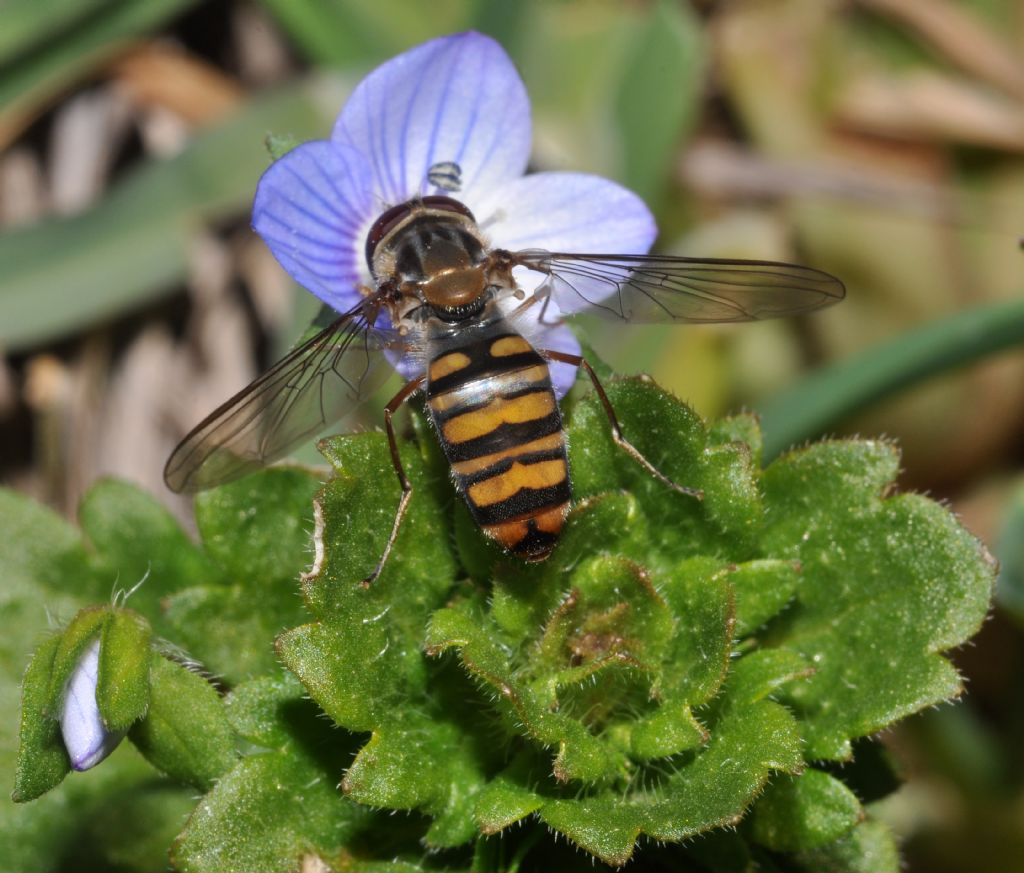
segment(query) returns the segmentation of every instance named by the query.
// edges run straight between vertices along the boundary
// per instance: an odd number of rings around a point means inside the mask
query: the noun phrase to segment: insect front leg
[[[678,492],[699,499],[703,499],[703,491],[678,484],[658,470],[623,434],[613,407],[597,375],[587,360],[582,355],[574,355],[554,350],[545,350],[540,353],[550,360],[564,363],[583,368],[589,377],[607,416],[610,424],[613,440],[635,460],[657,479]]]
[[[394,414],[401,405],[423,385],[426,377],[422,375],[406,383],[385,407],[384,416],[392,462],[401,487],[402,493],[387,543],[375,569],[361,584],[366,589],[375,581],[382,571],[392,549],[412,495],[412,488],[402,464],[392,420]]]

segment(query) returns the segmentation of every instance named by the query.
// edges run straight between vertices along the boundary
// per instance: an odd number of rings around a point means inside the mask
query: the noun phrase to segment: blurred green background
[[[761,411],[770,453],[822,434],[860,433],[898,438],[904,453],[904,486],[947,499],[1003,562],[997,608],[976,643],[956,656],[970,683],[963,703],[925,714],[883,737],[909,783],[875,811],[898,830],[911,871],[1024,871],[1024,263],[1024,6],[1017,0],[776,0],[611,2],[327,0],[4,0],[0,13],[0,480],[72,516],[84,488],[102,474],[140,481],[185,517],[189,507],[164,489],[160,476],[165,457],[189,427],[287,350],[317,309],[313,297],[294,287],[248,228],[247,212],[272,133],[302,139],[325,137],[350,87],[373,65],[431,36],[473,27],[498,37],[521,70],[534,104],[534,168],[587,170],[614,178],[640,191],[658,215],[660,252],[800,261],[839,275],[849,287],[846,303],[810,319],[753,325],[627,329],[581,319],[589,343],[621,373],[646,371],[709,417],[743,407]]]

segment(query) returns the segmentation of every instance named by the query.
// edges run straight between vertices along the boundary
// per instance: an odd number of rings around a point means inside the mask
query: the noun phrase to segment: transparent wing
[[[752,321],[807,313],[838,302],[845,296],[845,288],[838,278],[811,268],[779,262],[651,256],[552,253],[532,249],[512,255],[513,264],[548,275],[537,293],[549,293],[562,312],[567,315],[586,310],[631,322],[708,323]]]
[[[214,411],[185,437],[169,458],[163,474],[168,487],[177,492],[196,492],[237,479],[285,455],[289,450],[355,410],[392,372],[380,350],[404,348],[396,335],[368,326],[361,309],[350,311],[297,347],[268,371]]]

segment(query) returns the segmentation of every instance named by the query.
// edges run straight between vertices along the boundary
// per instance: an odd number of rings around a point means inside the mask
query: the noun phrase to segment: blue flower
[[[649,210],[636,195],[611,181],[585,173],[547,172],[525,175],[531,146],[530,106],[525,88],[509,57],[495,40],[471,31],[434,39],[395,57],[369,74],[355,89],[335,123],[330,140],[304,143],[273,164],[261,179],[254,203],[253,224],[287,272],[300,284],[338,311],[348,310],[360,301],[359,285],[373,286],[364,253],[367,233],[376,218],[388,208],[422,195],[442,193],[462,201],[472,212],[494,248],[628,254],[647,253],[657,231]],[[542,347],[579,355],[579,344],[566,326],[537,327],[529,334]],[[434,186],[427,177],[431,168],[449,161],[459,166],[462,184],[457,194]],[[559,395],[566,393],[575,376],[574,368],[555,364],[551,373]],[[526,294],[532,293],[544,278],[541,274],[517,268],[515,277]],[[559,314],[550,303],[544,322],[554,321]],[[536,319],[540,307],[531,307],[529,317]]]
[[[100,642],[98,638],[83,652],[66,685],[60,722],[62,735],[73,768],[78,771],[88,770],[102,761],[114,750],[124,737],[124,732],[109,731],[103,724],[96,699]]]

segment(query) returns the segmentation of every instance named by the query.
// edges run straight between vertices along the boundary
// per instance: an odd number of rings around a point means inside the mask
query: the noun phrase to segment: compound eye
[[[389,208],[375,221],[367,235],[365,251],[366,260],[372,274],[374,254],[381,241],[416,208],[431,210],[437,212],[449,212],[463,216],[475,223],[475,219],[471,211],[463,204],[455,199],[440,195],[430,195],[417,200],[412,200]]]
[[[475,218],[470,210],[462,203],[452,198],[442,195],[430,195],[422,198],[422,202],[425,207],[436,210],[450,211],[465,216],[475,223]]]
[[[412,203],[408,202],[391,207],[380,216],[372,226],[367,236],[365,251],[366,261],[372,272],[374,255],[377,247],[383,238],[411,211]]]

